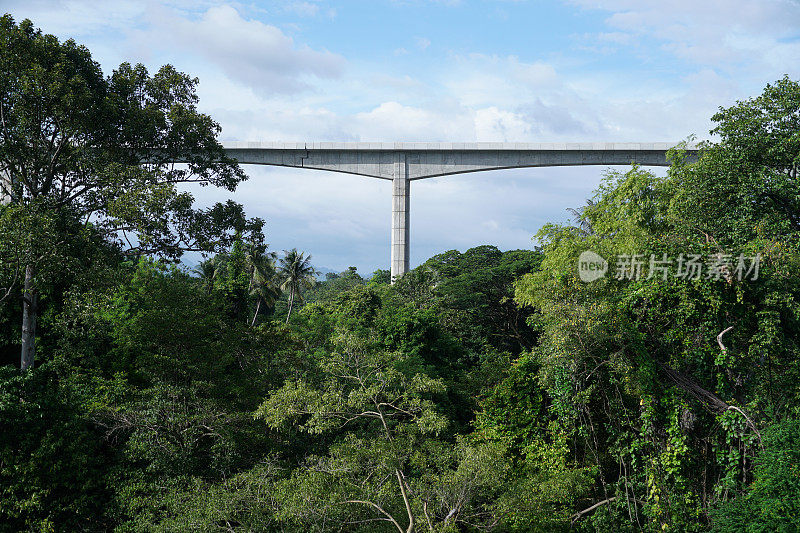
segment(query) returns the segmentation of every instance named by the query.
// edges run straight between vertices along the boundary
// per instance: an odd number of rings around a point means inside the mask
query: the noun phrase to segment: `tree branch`
[[[690,377],[675,370],[665,364],[658,362],[656,363],[666,375],[680,388],[687,392],[713,413],[718,414],[731,410],[738,412],[744,416],[749,426],[757,436],[759,443],[759,447],[763,447],[760,434],[751,418],[740,408],[729,404],[720,398],[715,394],[707,390],[702,387]]]
[[[727,333],[733,329],[733,326],[729,326],[729,327],[725,329],[718,334],[716,338],[718,344],[723,353],[723,354],[727,353],[727,349],[724,345],[722,341],[722,337]]]
[[[394,524],[400,533],[405,533],[399,523],[387,512],[383,508],[378,505],[374,503],[369,501],[355,500],[347,500],[339,503],[343,504],[352,503],[361,504],[370,506],[374,508],[386,517],[390,521]]]
[[[580,519],[584,515],[589,513],[601,506],[612,502],[618,499],[616,496],[614,496],[601,501],[596,503],[585,509],[576,513],[572,516],[571,525],[574,525],[576,521]]]
[[[583,510],[579,511],[572,516],[572,525],[583,516],[593,511],[599,507],[610,503],[618,499],[618,497],[614,496],[598,502]],[[644,504],[644,502],[635,498],[626,498],[628,502],[632,501],[639,504]]]

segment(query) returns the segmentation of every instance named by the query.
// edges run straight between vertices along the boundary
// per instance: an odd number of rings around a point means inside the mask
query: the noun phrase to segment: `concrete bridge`
[[[668,166],[666,152],[678,143],[409,143],[289,143],[223,142],[226,153],[241,164],[257,164],[333,171],[353,174],[392,181],[391,274],[393,280],[409,270],[410,181],[453,174],[513,168],[588,165],[606,166],[638,164],[644,166]],[[690,158],[696,155],[696,146],[688,146]]]

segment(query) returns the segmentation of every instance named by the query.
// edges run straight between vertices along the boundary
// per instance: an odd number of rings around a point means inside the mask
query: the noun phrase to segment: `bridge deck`
[[[492,142],[468,143],[422,142],[333,142],[299,143],[244,141],[223,141],[222,146],[227,149],[303,150],[335,150],[358,151],[378,150],[389,151],[422,151],[429,150],[440,151],[467,150],[474,151],[497,150],[579,150],[583,151],[632,150],[656,150],[665,151],[675,146],[676,142],[624,143],[514,143]],[[697,145],[693,144],[688,148],[695,149]]]
[[[461,173],[510,168],[587,165],[629,165],[633,163],[649,166],[668,166],[666,153],[677,143],[340,143],[328,142],[318,143],[224,142],[223,146],[228,154],[243,164],[259,164],[334,171],[392,180],[397,177],[398,163],[403,163],[405,178],[412,180]],[[685,147],[693,154],[697,148],[693,145]]]

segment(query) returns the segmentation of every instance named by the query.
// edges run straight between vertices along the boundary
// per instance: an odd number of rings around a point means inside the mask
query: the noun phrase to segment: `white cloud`
[[[470,54],[465,56],[454,56],[452,68],[446,69],[442,83],[452,96],[458,99],[461,104],[470,107],[509,106],[534,96],[563,89],[562,81],[551,64],[540,62],[525,63],[514,56],[502,56],[477,54]]]
[[[61,35],[67,35],[75,37],[91,33],[127,29],[130,25],[132,20],[137,20],[146,12],[148,7],[145,3],[132,0],[120,0],[108,3],[99,10],[97,3],[89,0],[4,0],[3,5],[3,12],[19,13],[16,19],[31,18],[36,26],[44,28],[49,33]]]
[[[513,142],[519,139],[529,138],[530,124],[525,121],[523,117],[515,113],[498,109],[499,108],[493,106],[482,109],[478,109],[475,113],[475,120],[476,140],[480,142]]]
[[[323,107],[300,106],[296,108],[275,103],[269,103],[247,109],[231,111],[223,108],[213,109],[206,109],[222,126],[222,140],[249,140],[299,142],[318,140],[345,141],[353,141],[359,139],[345,129],[347,119]]]
[[[432,108],[422,108],[403,105],[389,100],[367,112],[358,113],[346,122],[353,124],[349,127],[360,139],[373,141],[436,141],[463,138],[473,139],[475,135],[474,123],[468,111],[455,106],[449,106],[445,103],[440,103],[440,107]]]
[[[244,83],[260,94],[291,93],[310,88],[308,78],[335,78],[341,75],[345,64],[344,58],[328,51],[318,51],[304,45],[299,46],[279,28],[259,21],[244,19],[237,10],[227,4],[210,8],[194,21],[174,13],[166,18],[162,12],[153,19],[154,31],[161,35],[170,35],[174,42],[188,51],[201,54],[203,58],[214,63],[230,78]]]
[[[283,7],[287,11],[292,12],[302,16],[316,16],[319,12],[320,6],[315,3],[304,1],[299,2],[292,2],[288,3]]]
[[[590,9],[599,9],[610,13],[605,23],[616,31],[598,33],[598,39],[611,38],[622,44],[623,40],[638,38],[653,38],[660,42],[663,50],[681,59],[706,67],[724,70],[731,73],[763,76],[766,69],[773,77],[789,65],[800,63],[800,45],[796,42],[797,30],[800,25],[800,4],[793,0],[592,0],[572,0],[569,2]]]

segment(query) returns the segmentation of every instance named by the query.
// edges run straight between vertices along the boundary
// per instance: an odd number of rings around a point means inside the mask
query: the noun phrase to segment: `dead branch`
[[[733,326],[729,326],[729,327],[725,329],[718,334],[716,338],[718,344],[723,353],[723,354],[727,353],[727,349],[724,345],[722,341],[722,337],[727,333],[733,329]]]
[[[584,515],[589,513],[593,511],[597,508],[601,506],[612,502],[619,498],[615,496],[601,501],[596,503],[585,509],[576,513],[572,516],[571,525],[574,525],[576,521],[580,519]]]
[[[707,410],[713,414],[719,414],[731,410],[738,412],[744,417],[750,427],[757,436],[759,443],[759,447],[762,447],[761,438],[756,426],[750,417],[740,408],[729,404],[720,398],[715,394],[701,387],[698,383],[688,376],[675,370],[663,363],[657,362],[657,364],[662,371],[673,383],[699,401]]]
[[[397,528],[400,533],[404,533],[404,531],[398,522],[387,512],[381,507],[374,502],[359,500],[347,500],[339,503],[344,504],[358,504],[367,505],[372,507],[385,516],[387,520],[393,523]]]
[[[614,496],[598,502],[583,510],[579,511],[572,516],[571,525],[574,526],[575,522],[585,515],[592,512],[599,507],[610,503],[618,499],[618,497]],[[643,504],[646,502],[633,498],[627,498],[628,502],[632,501],[639,504]]]

